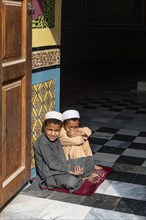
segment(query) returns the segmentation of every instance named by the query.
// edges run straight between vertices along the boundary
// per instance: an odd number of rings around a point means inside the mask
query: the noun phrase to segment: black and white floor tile
[[[79,110],[81,117],[81,122],[82,126],[89,126],[92,130],[92,134],[89,139],[95,159],[99,165],[107,166],[111,166],[114,170],[102,184],[98,188],[92,196],[81,196],[49,191],[39,192],[34,192],[26,188],[17,195],[14,199],[1,213],[1,219],[31,219],[64,220],[102,220],[145,220],[146,218],[146,134],[146,95],[143,93],[139,93],[128,91],[121,92],[111,89],[102,93],[95,92],[65,108],[71,108]]]

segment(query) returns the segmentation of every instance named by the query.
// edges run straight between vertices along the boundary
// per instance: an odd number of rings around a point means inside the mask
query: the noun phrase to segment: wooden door
[[[24,185],[30,176],[31,147],[31,50],[32,48],[31,43],[32,39],[31,32],[32,28],[31,23],[32,19],[28,12],[28,3],[31,3],[31,0],[0,0],[0,76],[0,208]]]

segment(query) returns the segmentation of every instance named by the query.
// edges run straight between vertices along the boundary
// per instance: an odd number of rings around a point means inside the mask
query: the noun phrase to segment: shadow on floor
[[[146,71],[146,65],[142,63],[135,64],[135,63],[130,64],[114,63],[103,63],[101,64],[91,64],[83,66],[69,67],[61,67],[61,72],[60,95],[60,108],[62,109],[73,103],[73,102],[83,98],[87,96],[91,93],[97,91],[105,90],[109,88],[110,87],[115,87],[115,90],[119,83],[120,81],[120,86],[123,86],[123,89],[136,90],[137,88],[137,82],[145,77]]]

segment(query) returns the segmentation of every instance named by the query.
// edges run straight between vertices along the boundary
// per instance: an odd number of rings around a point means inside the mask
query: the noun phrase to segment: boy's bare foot
[[[86,180],[90,177],[85,177],[81,179],[83,180],[84,183],[85,181]]]
[[[91,181],[96,177],[98,177],[98,174],[94,173],[93,173],[87,178],[87,180]]]
[[[94,169],[97,170],[103,169],[103,167],[96,165],[94,165]]]

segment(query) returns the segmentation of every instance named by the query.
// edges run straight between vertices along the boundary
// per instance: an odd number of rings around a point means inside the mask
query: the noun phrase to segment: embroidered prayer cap
[[[55,111],[50,111],[46,113],[45,116],[45,120],[48,119],[57,119],[63,122],[63,117],[62,113]]]
[[[80,118],[80,115],[78,111],[76,110],[67,110],[63,112],[63,119],[65,120],[73,118]]]

